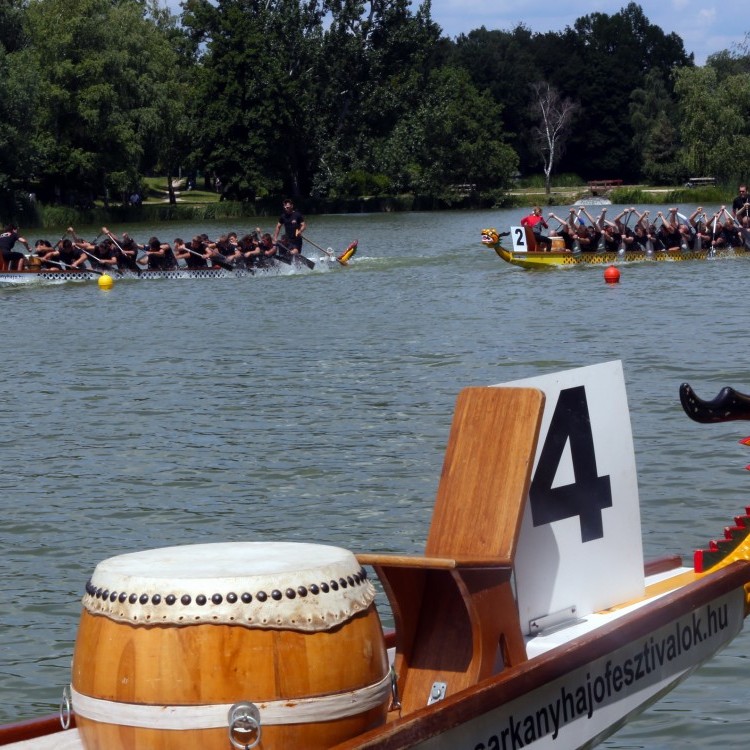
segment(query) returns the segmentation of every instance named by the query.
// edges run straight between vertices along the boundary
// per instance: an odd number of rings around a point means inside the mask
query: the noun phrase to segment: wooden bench
[[[691,188],[695,187],[706,186],[716,186],[716,177],[692,177],[685,183],[685,187]]]
[[[606,180],[593,180],[588,182],[589,189],[592,195],[597,195],[601,192],[605,192],[615,187],[621,186],[624,182],[620,179],[610,179]]]
[[[478,387],[464,389],[458,396],[424,556],[358,554],[360,562],[374,567],[390,601],[396,626],[396,672],[404,714],[427,705],[434,682],[445,682],[448,697],[509,666],[526,661],[525,646],[511,580],[515,552],[528,491],[544,405],[544,394],[537,389]]]

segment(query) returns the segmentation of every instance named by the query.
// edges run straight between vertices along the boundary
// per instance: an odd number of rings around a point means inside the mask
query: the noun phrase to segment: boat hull
[[[294,263],[260,268],[229,268],[213,267],[191,269],[183,268],[168,270],[143,270],[139,273],[131,271],[115,271],[105,274],[116,280],[162,280],[236,278],[244,278],[253,276],[274,275],[281,273],[294,273],[307,268],[301,263]],[[88,270],[77,271],[67,270],[56,271],[52,270],[32,270],[21,272],[0,272],[0,286],[9,285],[9,286],[34,284],[51,285],[75,282],[90,282],[99,280],[103,274]],[[336,265],[321,259],[318,263],[324,267]]]
[[[745,597],[742,587],[750,581],[750,565],[741,562],[621,617],[603,628],[569,642],[460,694],[417,712],[358,739],[338,745],[336,750],[448,750],[452,748],[471,748],[475,750],[509,750],[522,747],[574,750],[596,745],[675,686],[722,649],[741,631],[745,612]]]
[[[742,561],[709,575],[703,576],[683,588],[614,619],[610,623],[484,681],[470,689],[423,708],[402,719],[393,719],[386,725],[331,747],[337,750],[453,750],[460,747],[476,750],[509,750],[523,747],[574,750],[595,746],[675,686],[722,649],[741,631],[747,601],[742,587],[750,585],[750,564]],[[86,747],[77,728],[50,733],[51,718],[32,724],[26,724],[0,729],[0,746],[38,735],[32,746],[38,750],[66,747],[70,750],[82,750]]]
[[[494,248],[498,256],[510,264],[527,269],[538,269],[567,266],[581,266],[592,265],[596,266],[634,263],[671,262],[745,257],[749,253],[741,249],[731,249],[711,251],[706,250],[696,251],[658,252],[650,253],[637,251],[624,253],[610,252],[585,253],[559,252],[516,253],[497,244]]]
[[[709,260],[744,257],[750,254],[745,248],[729,248],[707,249],[692,251],[667,251],[649,252],[641,251],[613,252],[588,252],[560,250],[554,250],[550,252],[538,251],[527,251],[519,252],[501,244],[497,230],[492,229],[482,230],[482,243],[485,247],[492,248],[501,259],[512,265],[527,269],[540,269],[570,266],[594,266],[628,264],[632,263],[673,262],[700,260]]]

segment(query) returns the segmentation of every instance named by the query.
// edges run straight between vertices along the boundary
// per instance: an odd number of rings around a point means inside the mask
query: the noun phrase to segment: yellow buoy
[[[102,274],[98,280],[98,284],[101,289],[112,289],[114,281],[111,276],[107,274]]]

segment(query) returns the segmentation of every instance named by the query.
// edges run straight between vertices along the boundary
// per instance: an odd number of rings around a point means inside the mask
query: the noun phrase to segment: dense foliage
[[[680,38],[650,23],[639,5],[631,3],[615,14],[590,13],[562,31],[536,34],[521,25],[509,31],[479,29],[450,40],[432,20],[430,0],[412,4],[407,0],[185,0],[177,18],[157,0],[4,0],[0,6],[0,213],[7,215],[19,197],[34,192],[41,200],[75,205],[124,200],[148,174],[186,175],[219,182],[226,197],[241,200],[280,195],[327,197],[408,193],[444,197],[457,193],[492,194],[507,188],[513,176],[551,170],[577,173],[584,179],[618,178],[630,181],[681,181],[692,175],[712,175],[723,181],[745,180],[750,157],[750,55],[744,47],[712,56],[705,67],[695,67]],[[555,143],[539,151],[540,107],[533,94],[542,91],[572,106],[572,120]]]

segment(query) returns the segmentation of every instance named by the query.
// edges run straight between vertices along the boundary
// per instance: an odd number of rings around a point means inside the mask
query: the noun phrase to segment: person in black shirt
[[[744,184],[739,186],[739,192],[738,196],[734,198],[732,205],[732,214],[736,217],[738,212],[745,206],[747,206],[750,201],[748,197],[746,186]]]
[[[283,203],[283,212],[279,218],[273,237],[274,244],[277,242],[281,228],[284,228],[284,235],[283,245],[293,254],[297,254],[301,253],[302,243],[302,234],[306,228],[306,223],[301,213],[294,208],[294,204],[290,199],[286,199]]]
[[[28,252],[30,249],[27,240],[18,234],[18,227],[13,224],[8,224],[0,235],[0,252],[8,270],[24,271],[26,258],[24,254],[13,250],[12,249],[17,241],[25,246]]]

